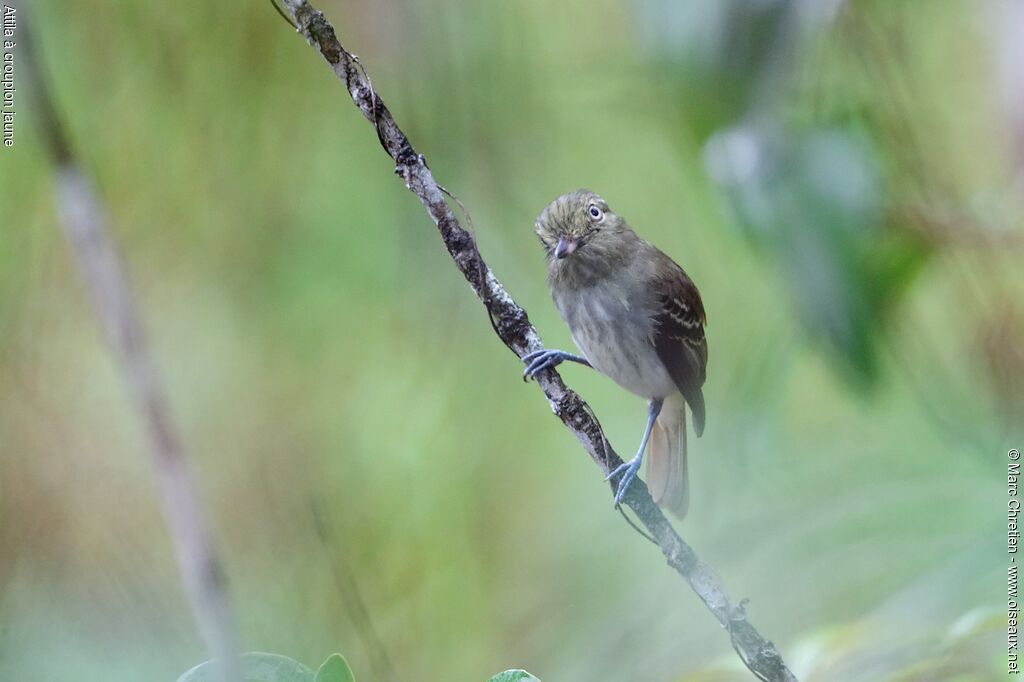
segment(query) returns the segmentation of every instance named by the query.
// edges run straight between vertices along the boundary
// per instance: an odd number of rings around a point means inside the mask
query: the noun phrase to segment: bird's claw
[[[622,475],[617,488],[614,500],[615,508],[619,507],[626,492],[633,481],[637,476],[642,460],[639,455],[627,462],[624,462],[606,476],[605,480],[609,480],[613,479],[617,476]]]
[[[543,369],[556,366],[565,360],[569,354],[563,351],[557,350],[541,349],[524,355],[522,359],[527,365],[523,373],[523,382],[535,377],[535,375]]]

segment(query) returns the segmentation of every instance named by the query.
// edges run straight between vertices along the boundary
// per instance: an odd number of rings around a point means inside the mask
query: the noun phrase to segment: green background
[[[435,174],[470,210],[482,254],[552,347],[572,348],[550,299],[532,221],[548,201],[580,186],[596,190],[642,234],[680,262],[700,288],[709,315],[708,430],[691,445],[691,509],[681,531],[804,680],[983,680],[1004,674],[1005,458],[1024,428],[1024,278],[1020,269],[1024,120],[1011,8],[997,2],[849,2],[819,18],[777,2],[498,2],[331,0],[321,6]],[[545,680],[745,680],[726,635],[660,555],[615,515],[599,472],[492,332],[483,309],[453,266],[428,218],[329,69],[264,1],[33,1],[35,34],[74,148],[104,199],[225,561],[243,645],[313,663],[340,649],[362,680],[374,679],[370,654],[352,622],[351,579],[402,679],[482,680],[500,669],[522,667]],[[0,680],[170,680],[206,657],[180,585],[140,427],[100,334],[56,220],[52,175],[20,81],[15,148],[0,148]],[[619,452],[631,452],[640,436],[646,406],[594,372],[570,365],[562,374],[591,404]]]

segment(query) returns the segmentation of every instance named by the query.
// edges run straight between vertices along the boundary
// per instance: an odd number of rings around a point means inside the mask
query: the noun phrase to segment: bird
[[[523,356],[525,381],[567,360],[594,368],[626,390],[648,401],[647,420],[636,456],[613,470],[605,480],[618,480],[614,501],[618,508],[639,470],[648,449],[647,485],[655,503],[683,519],[689,507],[686,418],[687,406],[692,414],[695,435],[702,436],[705,423],[705,403],[703,393],[708,355],[705,333],[706,315],[698,288],[682,268],[655,246],[640,237],[597,193],[582,189],[557,197],[540,214],[533,226],[547,257],[549,286],[554,303],[583,356],[560,350],[541,348]]]

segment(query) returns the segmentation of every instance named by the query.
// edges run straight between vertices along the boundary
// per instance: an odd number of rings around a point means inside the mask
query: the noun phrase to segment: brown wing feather
[[[657,280],[659,311],[655,316],[656,328],[654,343],[656,351],[693,413],[695,434],[699,437],[704,430],[705,409],[702,387],[705,380],[708,352],[704,329],[706,322],[705,312],[698,289],[684,271],[679,266],[662,254],[670,266],[662,270],[668,273]]]

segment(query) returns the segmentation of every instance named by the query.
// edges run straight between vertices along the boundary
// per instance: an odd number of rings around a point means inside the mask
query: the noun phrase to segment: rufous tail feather
[[[689,500],[687,458],[686,408],[683,396],[674,396],[666,399],[651,432],[647,462],[647,484],[655,503],[682,519],[687,513]]]

